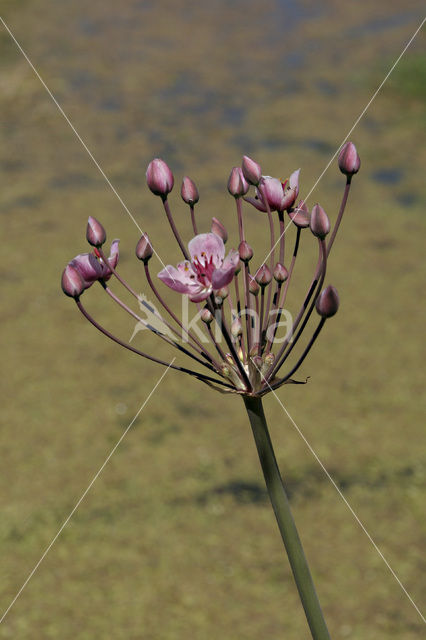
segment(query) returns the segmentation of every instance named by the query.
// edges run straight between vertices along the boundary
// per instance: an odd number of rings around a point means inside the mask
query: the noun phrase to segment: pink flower
[[[233,278],[239,262],[239,253],[232,249],[225,258],[225,247],[222,239],[214,233],[204,233],[196,236],[188,243],[188,251],[192,260],[179,263],[176,268],[169,265],[157,275],[170,288],[183,294],[188,294],[191,301],[196,302],[202,301],[209,297],[213,290],[217,290],[229,284]]]
[[[248,197],[244,199],[260,211],[267,212],[267,203],[271,211],[283,211],[292,207],[299,193],[299,177],[300,169],[291,174],[290,178],[283,183],[276,178],[268,176],[263,176],[256,191],[256,197],[252,198]]]
[[[78,271],[84,283],[85,289],[89,288],[93,283],[100,279],[107,280],[111,277],[112,273],[111,266],[115,269],[117,265],[119,257],[119,250],[118,248],[119,240],[114,240],[111,245],[110,255],[107,260],[108,264],[107,266],[100,257],[97,249],[95,248],[94,253],[88,253],[80,254],[71,260],[69,264],[71,266]]]

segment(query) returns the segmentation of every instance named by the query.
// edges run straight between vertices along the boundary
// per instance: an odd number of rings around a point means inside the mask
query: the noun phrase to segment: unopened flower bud
[[[355,146],[352,142],[348,141],[343,146],[339,154],[338,159],[338,164],[341,172],[348,176],[352,176],[358,172],[360,167],[360,159]]]
[[[260,373],[263,363],[263,360],[261,356],[257,355],[250,356],[256,370]]]
[[[213,320],[213,316],[209,309],[208,308],[204,308],[201,312],[200,315],[201,319],[205,324],[209,325]]]
[[[239,318],[235,318],[231,325],[231,335],[235,338],[242,335],[242,327],[241,322]]]
[[[275,357],[274,353],[270,352],[264,356],[264,363],[266,367],[270,367],[275,361]]]
[[[261,368],[261,372],[264,376],[266,374],[270,367],[274,364],[275,360],[275,355],[271,352],[269,352],[269,353],[265,355],[263,359],[263,363]]]
[[[252,277],[249,281],[249,292],[255,296],[257,296],[260,290],[260,288],[255,279],[253,278]]]
[[[307,206],[303,200],[301,200],[296,207],[289,212],[289,216],[292,221],[297,227],[301,228],[305,228],[309,226],[310,220],[310,216],[309,211]]]
[[[153,193],[165,199],[172,189],[174,184],[174,177],[169,167],[163,160],[156,158],[149,163],[146,173],[146,177],[148,186]]]
[[[140,239],[137,244],[135,251],[137,258],[142,261],[146,264],[153,255],[153,249],[151,243],[147,234],[143,233]]]
[[[185,176],[182,183],[181,190],[181,196],[184,202],[189,205],[195,205],[199,200],[199,193],[197,188],[195,184],[189,177]]]
[[[86,287],[82,277],[79,272],[76,268],[69,264],[68,264],[62,273],[61,284],[63,292],[68,296],[76,299],[82,294]]]
[[[249,244],[244,240],[239,245],[238,250],[240,258],[243,262],[247,263],[250,261],[253,256],[253,251]]]
[[[316,309],[319,315],[324,318],[329,318],[336,314],[339,307],[339,298],[338,293],[335,287],[329,285],[324,289],[318,297],[316,301]]]
[[[311,211],[310,226],[313,235],[323,240],[330,230],[330,222],[328,217],[325,211],[319,204],[315,204]]]
[[[261,168],[259,164],[247,156],[243,156],[242,167],[242,171],[245,178],[249,184],[256,186],[258,185],[262,177]]]
[[[241,197],[247,193],[249,189],[249,185],[244,176],[241,167],[234,167],[231,171],[228,181],[228,190],[230,194],[236,198]]]
[[[270,270],[267,265],[263,264],[257,271],[255,275],[255,279],[256,281],[262,288],[266,286],[271,282],[272,276]]]
[[[228,238],[228,234],[226,229],[222,223],[215,217],[212,218],[211,232],[214,233],[221,238],[224,244],[226,244]]]
[[[254,343],[251,348],[249,352],[249,356],[252,358],[257,357],[259,349],[259,343]]]
[[[227,287],[223,287],[216,291],[215,292],[215,300],[216,304],[221,305],[226,298],[228,297],[229,293],[228,289]]]
[[[105,243],[106,239],[106,232],[104,228],[100,222],[95,218],[89,215],[86,233],[86,237],[89,244],[95,247],[101,247]]]
[[[220,366],[221,372],[224,376],[229,378],[231,375],[231,370],[229,366],[224,363]]]
[[[280,263],[277,263],[274,269],[274,273],[273,274],[274,278],[278,283],[282,283],[286,281],[288,278],[288,271],[286,267]]]

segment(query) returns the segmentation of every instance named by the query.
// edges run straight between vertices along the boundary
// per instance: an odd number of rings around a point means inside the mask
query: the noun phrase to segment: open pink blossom
[[[80,254],[71,260],[69,264],[78,271],[82,279],[86,289],[99,279],[108,280],[112,274],[111,266],[115,269],[117,265],[119,257],[119,250],[118,248],[119,240],[114,240],[111,245],[111,250],[108,259],[108,265],[99,257],[99,253],[95,247],[94,253],[88,253]]]
[[[255,198],[248,197],[243,198],[261,212],[267,212],[267,203],[271,211],[283,211],[292,207],[299,193],[299,177],[300,169],[291,174],[290,178],[283,183],[279,180],[270,176],[262,176],[261,180],[257,189]]]
[[[214,233],[204,233],[196,236],[188,243],[188,251],[192,260],[179,263],[176,268],[169,265],[157,275],[170,288],[183,294],[188,294],[191,301],[198,302],[207,299],[212,292],[226,286],[232,281],[239,262],[239,256],[238,251],[232,249],[225,258],[225,247],[221,238]]]

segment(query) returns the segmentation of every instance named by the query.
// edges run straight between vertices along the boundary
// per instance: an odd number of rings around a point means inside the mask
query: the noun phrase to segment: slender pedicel
[[[274,224],[271,211],[270,201],[270,197],[267,192],[266,181],[262,180],[259,184],[258,188],[264,202],[268,219],[270,235],[270,251],[268,255],[270,259],[269,264],[270,272],[273,272],[275,261],[275,241]],[[266,321],[268,320],[272,294],[272,287],[270,287],[268,291],[268,295],[265,315]],[[266,327],[261,323],[262,331],[266,331]]]
[[[279,362],[274,366],[274,372],[277,373],[296,345],[310,317],[316,302],[317,297],[322,287],[325,277],[327,266],[327,258],[326,247],[324,239],[319,239],[321,254],[321,267],[320,276],[316,288],[316,292],[308,309],[301,325],[295,337],[294,337],[286,352],[282,356]],[[315,284],[312,285],[310,293],[305,301],[303,311],[300,311],[292,328],[292,335],[293,335],[303,315],[303,314],[315,288]]]
[[[209,381],[213,383],[221,385],[225,387],[232,388],[232,386],[222,381],[176,365],[171,365],[167,362],[145,353],[133,347],[115,336],[97,322],[86,310],[79,299],[80,298],[75,298],[76,305],[89,322],[102,333],[113,341],[136,354],[141,356],[151,361],[174,369],[195,377],[202,381]]]
[[[351,185],[352,175],[347,175],[346,183],[341,203],[338,215],[332,232],[327,246],[327,257],[331,250],[343,216],[347,202]]]
[[[246,387],[247,391],[251,391],[251,384],[244,367],[242,362],[237,353],[228,328],[224,314],[223,306],[222,304],[221,310],[221,314],[216,314],[216,320],[220,319],[220,328],[224,336],[226,342],[231,353],[233,359],[239,371],[242,381]]]
[[[280,349],[276,355],[275,363],[269,369],[265,377],[269,380],[278,372],[288,354],[285,353],[290,341],[293,340],[290,350],[294,345],[293,335],[303,317],[320,279],[325,277],[325,270],[324,270],[326,255],[325,245],[324,241],[318,240],[319,246],[319,255],[317,264],[314,275],[302,305],[293,323],[291,331],[284,341]],[[322,282],[319,288],[321,288]]]
[[[122,308],[130,315],[139,322],[140,322],[150,331],[191,358],[215,373],[219,373],[220,367],[219,363],[213,361],[215,365],[214,367],[199,358],[193,354],[187,349],[174,340],[159,331],[154,327],[145,321],[122,301],[114,293],[101,279],[99,282],[109,296]],[[162,317],[161,320],[170,330],[175,331]]]
[[[171,228],[176,239],[178,243],[183,255],[186,260],[190,260],[189,255],[181,238],[174,221],[170,208],[167,198],[163,198],[163,206],[168,220]]]

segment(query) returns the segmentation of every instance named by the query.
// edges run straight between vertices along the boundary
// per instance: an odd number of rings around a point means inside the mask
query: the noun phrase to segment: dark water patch
[[[370,246],[380,251],[384,251],[393,249],[397,246],[397,242],[393,238],[385,237],[379,237],[381,238],[376,238],[370,241]]]
[[[324,140],[313,138],[307,138],[300,141],[300,144],[305,148],[325,154],[334,153],[335,151],[335,146]]]
[[[318,79],[315,83],[315,85],[321,94],[327,96],[334,96],[338,94],[339,92],[337,86],[324,79]]]
[[[377,170],[371,174],[372,179],[376,182],[381,184],[388,185],[392,185],[396,184],[402,180],[404,173],[402,169],[395,167],[393,168],[382,168]]]
[[[411,22],[415,19],[421,20],[419,19],[423,16],[417,11],[406,11],[393,15],[387,15],[372,19],[358,25],[351,27],[345,31],[344,35],[348,37],[355,38],[361,37],[365,35],[369,35],[376,34],[388,29],[402,26]]]
[[[23,195],[13,199],[10,203],[5,203],[1,210],[10,211],[16,208],[32,208],[38,206],[41,202],[43,198],[39,195]]]
[[[87,18],[82,18],[84,19],[79,20],[77,27],[80,34],[91,36],[99,34],[101,30],[99,24]]]
[[[368,474],[364,469],[352,474],[344,475],[336,470],[330,469],[330,475],[342,491],[351,489],[355,487],[364,487],[370,490],[380,490],[395,484],[401,486],[405,484],[415,485],[420,483],[423,477],[421,468],[408,465],[394,471],[382,470],[376,473],[372,472]],[[248,504],[263,504],[269,501],[267,492],[263,485],[259,483],[240,480],[234,480],[227,483],[218,485],[196,496],[195,500],[198,504],[205,505],[211,498],[227,496],[233,498],[237,503]],[[286,476],[286,492],[290,499],[296,496],[306,498],[316,496],[320,490],[330,482],[327,476],[318,468],[311,468],[302,476]],[[419,478],[415,478],[418,473]]]
[[[66,173],[53,177],[49,182],[49,187],[55,189],[59,189],[71,187],[86,187],[94,184],[94,181],[91,177],[90,179],[86,173]]]
[[[122,102],[117,96],[112,96],[110,97],[105,99],[99,103],[99,107],[104,111],[113,112],[121,111],[119,110],[123,107]]]
[[[418,204],[420,204],[420,199],[417,194],[409,193],[403,193],[396,196],[396,201],[404,207],[412,207]]]
[[[365,115],[361,121],[361,125],[368,131],[376,133],[380,131],[382,128],[382,124],[374,118],[368,115]]]
[[[95,75],[84,69],[70,70],[66,75],[68,81],[71,88],[76,91],[79,90],[91,90],[96,88],[99,84],[99,78]]]

